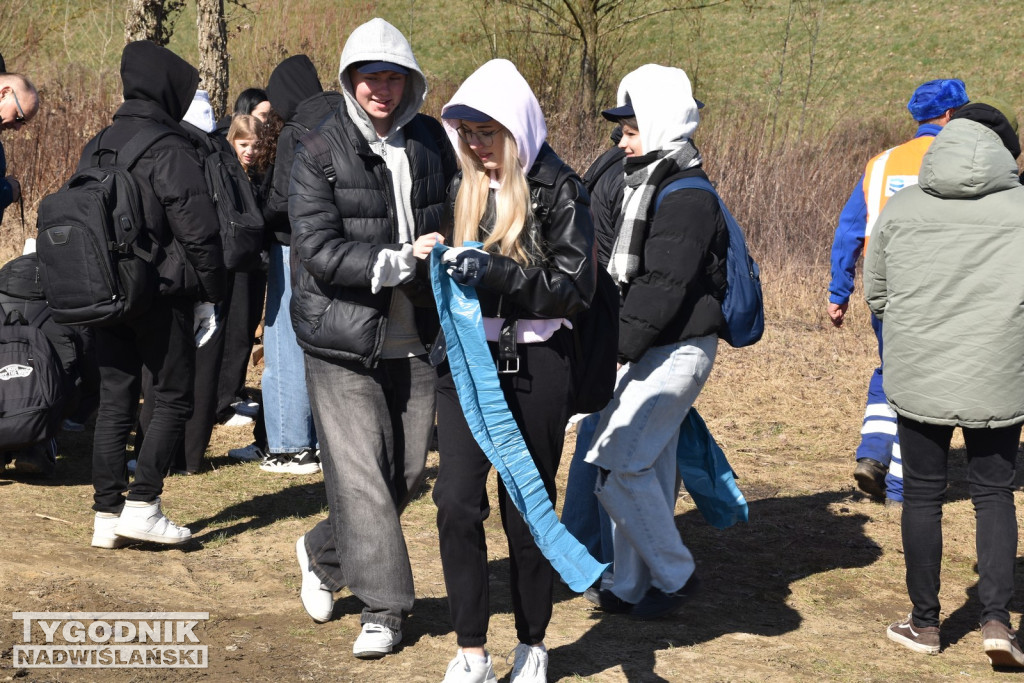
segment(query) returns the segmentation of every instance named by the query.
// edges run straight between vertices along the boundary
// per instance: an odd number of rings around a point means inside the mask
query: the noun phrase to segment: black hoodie
[[[173,132],[152,145],[131,170],[140,187],[147,229],[156,246],[154,257],[159,276],[160,294],[184,296],[197,300],[216,302],[223,297],[224,275],[217,215],[206,185],[202,164],[180,123],[192,100],[199,82],[198,70],[172,52],[149,41],[136,41],[127,45],[122,53],[121,72],[125,101],[114,115],[114,122],[104,135],[105,146],[120,147],[139,131],[162,127]],[[89,167],[97,142],[96,137],[85,146],[79,168]]]
[[[288,220],[288,200],[291,172],[296,146],[300,137],[326,119],[343,100],[341,93],[330,91],[324,92],[313,64],[306,55],[295,55],[284,60],[274,69],[268,81],[267,92],[272,109],[287,122],[278,139],[273,183],[264,210],[264,217],[267,225],[273,232],[274,238],[281,244],[290,245],[291,229]]]

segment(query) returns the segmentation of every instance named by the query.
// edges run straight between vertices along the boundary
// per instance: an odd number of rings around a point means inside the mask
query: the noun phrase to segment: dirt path
[[[551,680],[630,681],[893,680],[994,677],[979,646],[972,510],[963,484],[962,457],[954,454],[955,478],[945,516],[943,653],[937,657],[917,656],[885,640],[884,628],[910,610],[904,587],[898,514],[866,499],[853,489],[851,452],[857,441],[863,388],[874,358],[864,328],[840,332],[777,317],[766,340],[755,348],[737,352],[725,348],[698,407],[730,457],[750,505],[750,523],[719,532],[706,524],[685,494],[677,506],[677,525],[696,557],[704,588],[675,620],[641,623],[595,612],[587,601],[560,586],[548,635]],[[235,464],[223,456],[228,448],[248,443],[247,430],[219,428],[211,449],[212,470],[198,476],[168,478],[164,499],[170,517],[193,528],[196,540],[182,550],[139,546],[113,551],[91,549],[91,489],[88,483],[89,435],[63,438],[59,476],[40,482],[0,472],[0,615],[0,679],[55,681],[439,681],[455,648],[438,556],[434,509],[427,490],[403,517],[419,597],[400,650],[380,661],[364,662],[351,657],[351,644],[359,628],[359,601],[342,593],[338,621],[316,626],[300,608],[293,544],[325,512],[321,478],[266,474],[254,464]],[[188,670],[12,669],[12,647],[21,642],[21,623],[10,618],[14,611],[209,611],[210,619],[195,629],[201,643],[209,647],[209,668]],[[492,613],[489,645],[499,679],[507,681],[511,665],[504,660],[516,644],[507,590],[508,563],[497,515],[488,520],[491,545]],[[564,478],[574,439],[571,435],[561,471]]]

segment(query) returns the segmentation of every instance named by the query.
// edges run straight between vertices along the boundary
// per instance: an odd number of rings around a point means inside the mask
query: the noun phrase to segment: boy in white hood
[[[689,79],[681,69],[648,64],[627,75],[619,85],[618,106],[602,113],[623,128],[619,146],[626,153],[620,215],[608,268],[622,291],[619,339],[620,372],[613,399],[601,413],[586,461],[600,468],[595,494],[613,522],[614,576],[607,576],[594,598],[602,609],[645,620],[671,614],[680,608],[696,584],[693,557],[680,538],[673,517],[678,488],[675,452],[680,426],[711,371],[717,348],[717,333],[724,321],[722,314],[728,232],[715,195],[701,189],[682,189],[670,193],[656,210],[654,202],[662,187],[681,177],[705,178],[699,153],[691,140],[699,121],[699,103],[692,97]]]
[[[302,350],[330,513],[295,544],[302,574],[302,603],[315,622],[333,618],[333,593],[347,586],[364,604],[361,632],[352,649],[357,658],[386,656],[402,640],[401,626],[414,601],[412,573],[398,515],[419,491],[434,418],[434,372],[427,359],[426,346],[436,337],[437,318],[423,260],[439,237],[446,188],[457,167],[438,122],[418,113],[428,88],[405,36],[383,19],[375,19],[353,30],[343,50],[339,75],[345,102],[314,132],[305,135],[296,151],[289,193],[289,217],[292,228],[292,321]]]
[[[594,291],[595,274],[591,257],[593,230],[585,190],[575,173],[545,144],[546,124],[535,95],[511,62],[493,59],[471,74],[443,109],[442,118],[449,138],[459,154],[462,170],[450,190],[444,241],[454,246],[443,257],[454,280],[475,287],[488,340],[503,339],[501,353],[491,344],[504,395],[552,502],[566,423],[573,411],[574,341],[565,319],[588,306]],[[440,466],[434,489],[442,564],[459,651],[448,666],[444,683],[492,683],[496,680],[486,644],[489,615],[489,593],[483,505],[491,463],[476,442],[460,405],[451,370],[446,362],[438,367],[437,419]],[[498,504],[509,547],[512,602],[518,640],[510,683],[546,682],[547,660],[544,637],[551,616],[554,570],[537,547],[526,523],[499,484]],[[472,241],[483,242],[482,249],[461,246]]]

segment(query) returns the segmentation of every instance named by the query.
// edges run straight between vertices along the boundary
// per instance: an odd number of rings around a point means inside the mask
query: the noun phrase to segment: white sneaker
[[[514,650],[514,663],[509,683],[547,683],[547,671],[548,657],[546,649],[543,645],[530,646],[520,642]]]
[[[320,465],[312,449],[304,448],[295,454],[278,454],[260,464],[260,468],[264,471],[276,473],[301,474],[313,474],[320,471]]]
[[[303,536],[297,540],[295,548],[302,579],[300,594],[302,605],[313,620],[318,623],[324,623],[332,619],[334,600],[333,593],[323,587],[320,580],[310,568],[310,561],[306,550]]]
[[[151,502],[133,501],[126,501],[115,529],[116,535],[123,537],[139,540],[171,545],[178,545],[191,539],[191,533],[188,528],[176,526],[162,513],[160,505],[160,497]]]
[[[355,657],[363,659],[377,659],[391,653],[394,646],[401,642],[402,638],[401,630],[393,630],[383,625],[372,623],[363,623],[362,631],[354,643],[353,648],[353,653]]]
[[[441,683],[498,683],[493,670],[491,657],[488,653],[482,658],[477,655],[465,654],[460,647],[456,656],[452,659],[447,668],[445,677]]]
[[[223,426],[228,427],[239,427],[249,425],[253,423],[253,418],[236,412],[229,419],[222,423]]]
[[[253,443],[243,448],[230,449],[227,454],[229,458],[245,462],[260,461],[265,459],[265,455],[262,449],[255,443]]]
[[[94,519],[94,531],[91,543],[93,547],[109,549],[114,549],[119,548],[129,543],[129,539],[120,537],[116,535],[115,531],[119,518],[118,514],[106,512],[97,512]]]

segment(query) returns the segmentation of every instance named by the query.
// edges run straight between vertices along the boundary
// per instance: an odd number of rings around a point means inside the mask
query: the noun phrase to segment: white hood
[[[207,133],[212,133],[216,128],[216,123],[212,108],[207,91],[203,90],[197,90],[189,107],[182,120]]]
[[[400,128],[410,121],[420,110],[427,94],[426,80],[414,56],[410,43],[398,29],[383,19],[376,17],[353,30],[346,42],[340,58],[339,80],[346,98],[362,114],[363,122],[372,128],[369,118],[356,102],[348,68],[355,63],[374,61],[384,61],[397,64],[409,70],[402,101],[395,110],[393,130]],[[348,108],[351,113],[354,107]]]
[[[647,64],[626,75],[620,83],[617,96],[617,106],[632,104],[638,124],[644,155],[658,150],[676,148],[693,136],[699,123],[698,107],[693,97],[690,80],[682,69],[654,64]]]
[[[485,113],[508,130],[516,141],[519,158],[525,173],[529,171],[546,139],[547,131],[545,120],[538,101],[531,88],[512,62],[504,59],[494,59],[485,63],[466,79],[442,110],[442,114],[454,105],[464,105]],[[454,147],[458,150],[457,120],[441,119]]]

